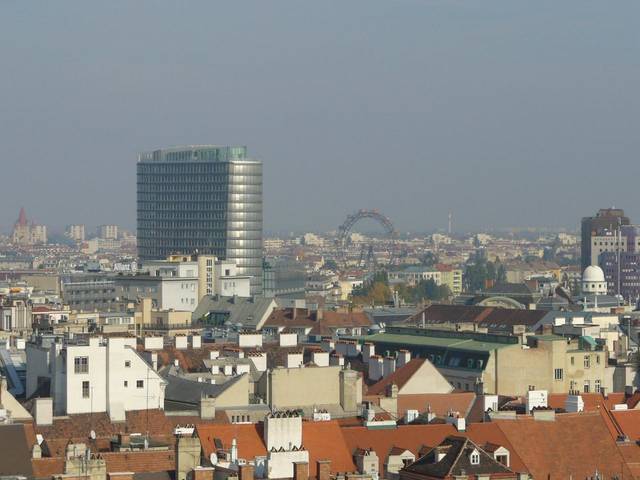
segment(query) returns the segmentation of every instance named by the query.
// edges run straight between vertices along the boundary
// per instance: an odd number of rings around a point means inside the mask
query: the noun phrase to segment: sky
[[[32,220],[50,225],[115,223],[135,228],[135,165],[138,152],[178,144],[246,144],[251,156],[264,162],[265,231],[324,231],[336,228],[348,213],[363,208],[377,209],[390,217],[401,232],[446,228],[448,212],[453,214],[454,231],[514,226],[545,226],[577,228],[580,218],[608,206],[622,207],[640,224],[637,182],[640,172],[640,42],[638,1],[548,0],[433,0],[253,0],[215,1],[111,0],[102,2],[1,0],[0,17],[0,230],[9,230],[23,205]]]

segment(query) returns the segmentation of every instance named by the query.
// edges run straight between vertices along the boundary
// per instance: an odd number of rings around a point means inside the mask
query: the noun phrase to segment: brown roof
[[[368,387],[367,394],[370,395],[384,395],[388,386],[394,383],[398,388],[399,391],[418,370],[423,365],[426,360],[422,358],[414,358],[407,363],[376,383]]]
[[[24,475],[29,476],[32,470],[30,461],[31,457],[31,449],[33,445],[29,440],[25,426],[21,424],[9,424],[7,425],[0,425],[0,475]]]
[[[82,414],[72,415],[62,418],[55,418],[51,426],[34,426],[35,432],[43,435],[50,452],[51,456],[64,456],[67,443],[71,441],[88,443],[88,435],[91,430],[96,431],[96,440],[92,447],[95,451],[109,451],[111,438],[120,433],[139,433],[148,432],[155,441],[172,445],[176,442],[173,432],[176,425],[195,424],[203,421],[198,416],[167,416],[163,410],[148,410],[126,411],[126,422],[112,424],[107,413]],[[218,411],[214,422],[217,424],[228,423],[228,419],[223,411]]]
[[[513,325],[523,325],[530,328],[539,322],[549,312],[542,310],[526,310],[479,306],[436,304],[432,304],[408,319],[406,323],[422,322],[423,312],[426,324],[463,323],[474,323],[492,330],[509,331]]]
[[[371,321],[367,315],[363,312],[348,312],[322,311],[322,318],[318,318],[318,311],[311,311],[307,309],[295,309],[295,318],[293,318],[293,309],[274,309],[263,326],[272,327],[283,327],[287,328],[300,327],[311,327],[314,334],[326,334],[330,333],[331,329],[340,328],[365,327],[371,326]]]

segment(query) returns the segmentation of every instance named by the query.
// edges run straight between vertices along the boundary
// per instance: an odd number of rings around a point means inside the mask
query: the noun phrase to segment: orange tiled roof
[[[404,415],[407,410],[413,409],[423,413],[427,411],[427,406],[430,406],[432,412],[441,417],[445,416],[450,411],[459,412],[461,416],[465,416],[472,406],[476,397],[475,393],[471,392],[453,392],[445,394],[414,394],[398,395],[398,411],[399,415]]]
[[[321,422],[305,422],[303,424],[303,445],[310,453],[310,463],[309,467],[311,476],[317,475],[316,460],[330,459],[332,472],[351,472],[356,470],[351,453],[342,434],[342,431],[337,421]],[[198,424],[197,431],[206,457],[215,451],[214,440],[219,438],[227,449],[231,445],[233,438],[237,440],[239,458],[252,459],[257,456],[263,456],[267,454],[266,448],[263,438],[263,424],[203,425]]]
[[[596,411],[601,408],[605,407],[608,409],[612,410],[615,404],[625,403],[625,397],[624,393],[615,392],[607,395],[605,399],[601,393],[581,393],[581,396],[584,402],[584,407],[585,411]],[[565,409],[565,404],[568,394],[548,394],[548,407]]]
[[[600,412],[584,412],[577,414],[560,414],[555,416],[555,421],[537,421],[528,416],[514,420],[500,420],[495,422],[521,457],[533,478],[584,478],[593,476],[596,470],[602,474],[604,478],[618,477],[631,478],[631,474]]]
[[[625,435],[633,442],[640,440],[640,410],[629,410],[625,411],[612,411],[611,414],[617,424]]]
[[[358,448],[371,448],[378,454],[380,474],[384,474],[384,463],[389,452],[395,447],[408,450],[418,457],[421,450],[424,446],[433,447],[441,443],[443,439],[450,435],[466,436],[479,445],[483,445],[488,442],[504,446],[511,452],[511,467],[513,471],[526,472],[526,467],[508,440],[495,423],[469,425],[466,432],[458,432],[453,425],[445,424],[421,425],[401,425],[394,429],[370,430],[364,427],[345,427],[341,430],[351,452],[353,452]]]

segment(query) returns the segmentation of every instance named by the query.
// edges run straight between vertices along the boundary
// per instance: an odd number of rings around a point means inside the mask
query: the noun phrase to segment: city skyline
[[[137,152],[161,145],[208,143],[247,145],[265,164],[265,231],[328,229],[337,227],[347,214],[360,208],[377,208],[393,219],[399,230],[445,228],[449,211],[454,211],[454,226],[462,230],[511,225],[577,227],[576,219],[604,205],[624,206],[631,217],[640,217],[633,195],[639,145],[633,128],[640,109],[634,87],[640,78],[635,59],[637,3],[626,2],[615,10],[597,2],[540,3],[534,11],[524,4],[404,1],[391,7],[384,2],[302,6],[293,2],[214,6],[201,3],[202,13],[196,19],[185,9],[163,5],[119,3],[92,6],[71,2],[53,7],[12,3],[3,6],[0,49],[6,65],[0,88],[8,94],[1,113],[4,175],[33,181],[28,193],[16,182],[5,184],[0,222],[3,232],[10,228],[21,205],[39,222],[55,225],[70,223],[117,223],[132,229],[135,222],[135,160]],[[590,189],[603,167],[625,173]],[[230,20],[211,29],[208,19],[222,15]],[[192,24],[192,28],[174,36],[173,24]]]

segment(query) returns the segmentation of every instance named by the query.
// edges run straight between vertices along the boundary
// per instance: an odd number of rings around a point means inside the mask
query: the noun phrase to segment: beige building
[[[97,227],[97,234],[98,238],[108,240],[118,240],[118,225],[101,225]]]
[[[400,327],[388,327],[385,332],[367,337],[367,341],[375,344],[379,351],[407,349],[415,356],[429,359],[455,389],[505,395],[519,395],[533,388],[555,393],[566,393],[571,390],[580,390],[586,392],[599,392],[603,386],[611,392],[611,386],[605,371],[608,353],[586,338],[573,340],[552,334],[511,336],[471,332],[462,332]]]
[[[257,387],[259,396],[272,408],[287,409],[311,407],[320,407],[329,409],[334,411],[341,410],[346,413],[356,413],[362,400],[362,380],[358,372],[336,365],[325,367],[277,368],[268,371],[260,380]]]
[[[85,241],[85,224],[76,224],[74,225],[68,225],[65,232],[67,237],[74,241],[79,243]]]

